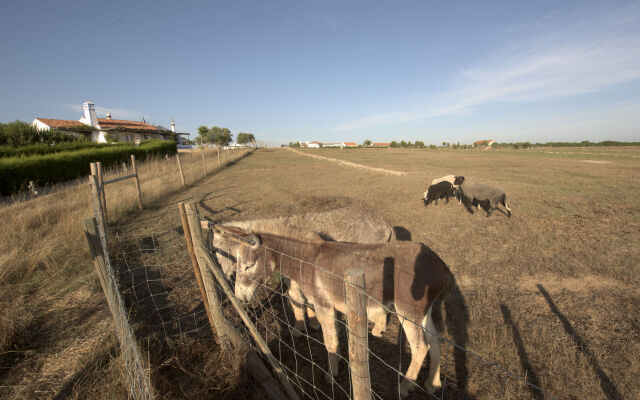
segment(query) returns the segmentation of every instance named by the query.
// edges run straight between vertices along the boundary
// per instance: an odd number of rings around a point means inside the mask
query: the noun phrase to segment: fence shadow
[[[513,320],[509,309],[506,305],[502,304],[500,308],[506,325],[510,327],[514,343],[516,346],[521,366],[524,371],[528,381],[532,384],[538,387],[541,387],[539,379],[528,357],[518,328]],[[529,385],[526,386],[535,400],[544,399],[544,395],[537,389]]]
[[[602,390],[609,399],[622,399],[621,395],[615,386],[605,372],[601,368],[594,353],[589,348],[588,344],[572,326],[568,319],[562,314],[550,295],[541,284],[537,284],[538,289],[548,303],[550,309],[560,320],[565,331],[574,341],[578,350],[586,356],[599,379]]]
[[[168,337],[189,333],[206,334],[207,329],[201,329],[208,324],[203,303],[201,302],[190,309],[179,312],[169,297],[172,287],[168,285],[161,269],[162,263],[158,254],[163,246],[157,242],[160,235],[155,236],[133,237],[119,243],[120,247],[112,259],[113,266],[126,307],[133,312],[133,318],[138,323],[138,327],[149,334],[156,333],[161,333]],[[178,231],[174,229],[172,233]]]
[[[468,331],[470,318],[465,299],[456,282],[452,291],[443,299],[435,303],[432,310],[434,322],[439,331],[443,332],[443,325],[446,325],[446,329],[452,340],[457,346],[453,346],[453,358],[455,374],[454,385],[457,396],[451,398],[470,399],[474,398],[468,392],[468,383],[469,377],[467,353],[464,349],[467,345],[468,337]],[[441,307],[444,307],[445,313],[445,317],[443,320]]]

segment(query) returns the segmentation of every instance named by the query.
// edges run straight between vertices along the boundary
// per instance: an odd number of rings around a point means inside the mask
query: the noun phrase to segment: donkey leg
[[[441,345],[431,314],[431,309],[430,308],[427,316],[423,322],[423,325],[427,342],[428,342],[430,358],[430,364],[429,375],[425,382],[425,388],[429,393],[433,393],[442,386],[440,378],[440,369]]]
[[[405,333],[411,349],[411,362],[403,380],[400,385],[400,392],[402,397],[406,396],[415,389],[416,383],[415,383],[424,360],[428,351],[427,343],[425,341],[425,337],[424,332],[421,326],[410,322],[404,321],[403,326]]]
[[[333,377],[337,376],[339,363],[339,347],[338,334],[336,326],[335,313],[335,309],[332,307],[318,307],[316,304],[316,311],[318,320],[322,328],[324,342],[328,352],[328,372],[325,378],[327,382],[331,382]]]
[[[321,327],[318,321],[315,310],[310,306],[307,306],[306,311],[307,309],[307,316],[309,320],[309,325],[312,329],[317,330],[321,328]]]
[[[304,296],[300,290],[299,285],[295,281],[291,281],[290,286],[288,292],[290,303],[292,307],[296,321],[295,324],[295,329],[292,330],[292,335],[295,337],[300,337],[305,330],[305,324],[304,305],[306,300]]]
[[[374,322],[374,326],[372,330],[372,335],[376,337],[381,337],[386,330],[387,326],[387,311],[382,307],[377,308],[372,308],[368,310],[369,314],[369,319]]]

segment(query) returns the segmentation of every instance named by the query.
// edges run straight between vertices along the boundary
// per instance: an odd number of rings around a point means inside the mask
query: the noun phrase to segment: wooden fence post
[[[216,146],[217,150],[218,162],[218,167],[222,166],[221,165],[220,154],[220,150],[219,146]]]
[[[259,356],[253,350],[249,349],[239,333],[226,319],[222,313],[222,309],[215,283],[215,279],[211,271],[214,267],[220,268],[212,258],[199,258],[203,265],[200,265],[195,249],[204,250],[200,221],[194,203],[186,204],[180,202],[179,207],[184,230],[196,276],[213,332],[215,326],[214,332],[223,348],[227,347],[229,357],[233,360],[233,354],[238,355],[245,354],[245,360],[247,369],[263,387],[268,396],[274,400],[279,400],[287,397],[267,369]],[[229,342],[234,345],[235,351],[232,355],[229,346]]]
[[[364,292],[365,284],[365,279],[364,270],[359,268],[350,268],[345,273],[345,284],[347,313],[348,335],[349,360],[353,393],[353,400],[371,400],[371,387],[369,365],[367,318],[367,309],[366,311],[367,298]]]
[[[182,183],[183,186],[185,186],[185,180],[180,160],[179,153],[176,153],[176,156],[178,167],[179,170]]]
[[[270,363],[274,372],[284,388],[289,397],[295,400],[299,400],[299,397],[293,388],[286,375],[273,354],[246,312],[239,303],[236,297],[219,265],[214,261],[201,243],[201,232],[200,235],[200,245],[196,244],[195,238],[201,229],[197,209],[195,203],[187,203],[185,208],[189,222],[190,230],[195,231],[192,235],[192,240],[194,240],[194,249],[197,256],[198,262],[202,261],[205,266],[201,269],[204,283],[206,288],[205,270],[212,272],[219,285],[225,293],[233,306],[236,310],[264,356]]]
[[[92,194],[92,201],[93,205],[94,213],[98,220],[99,227],[102,233],[101,237],[105,238],[104,239],[104,246],[107,246],[106,221],[102,207],[102,204],[100,198],[100,188],[98,184],[97,177],[96,175],[89,175],[89,181],[90,185]],[[96,168],[93,165],[92,168]]]
[[[96,165],[98,182],[100,189],[100,195],[105,221],[106,222],[108,218],[107,215],[106,196],[105,192],[106,194],[104,183],[104,179],[103,170],[101,162],[96,162]]]
[[[137,189],[138,199],[138,205],[140,210],[144,209],[143,208],[142,198],[141,194],[140,183],[136,164],[135,159],[135,155],[131,154],[132,171],[135,176],[135,181]]]
[[[178,205],[185,238],[194,270],[194,273],[203,299],[206,312],[214,335],[220,335],[221,333],[216,334],[216,325],[211,313],[208,297],[206,293],[195,252],[193,243],[192,236],[196,236],[199,245],[202,237],[198,238],[197,235],[192,235],[184,203],[180,202]]]
[[[204,147],[205,146],[201,147],[201,151],[203,164],[203,170],[205,177],[207,173],[206,165],[205,154],[205,152]]]

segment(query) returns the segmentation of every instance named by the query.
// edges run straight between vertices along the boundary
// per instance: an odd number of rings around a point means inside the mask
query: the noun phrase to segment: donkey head
[[[249,234],[239,229],[230,229],[216,225],[213,230],[223,238],[234,243],[233,249],[236,262],[235,294],[238,299],[248,302],[253,297],[255,290],[259,284],[264,282],[270,277],[275,265],[272,254],[261,246],[261,240],[259,236],[254,234]]]
[[[465,179],[465,177],[463,176],[455,176],[454,183],[452,184],[457,185],[461,185]]]

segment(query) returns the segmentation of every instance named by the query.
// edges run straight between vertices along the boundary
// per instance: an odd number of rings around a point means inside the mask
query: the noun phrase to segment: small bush
[[[76,151],[70,151],[27,157],[10,157],[0,159],[0,194],[8,195],[17,191],[32,179],[39,185],[52,184],[71,180],[90,174],[90,162],[100,161],[105,168],[127,162],[133,153],[139,161],[153,156],[174,155],[177,150],[175,141],[150,140],[141,142],[140,146],[126,145],[110,145],[102,147],[91,147]]]

